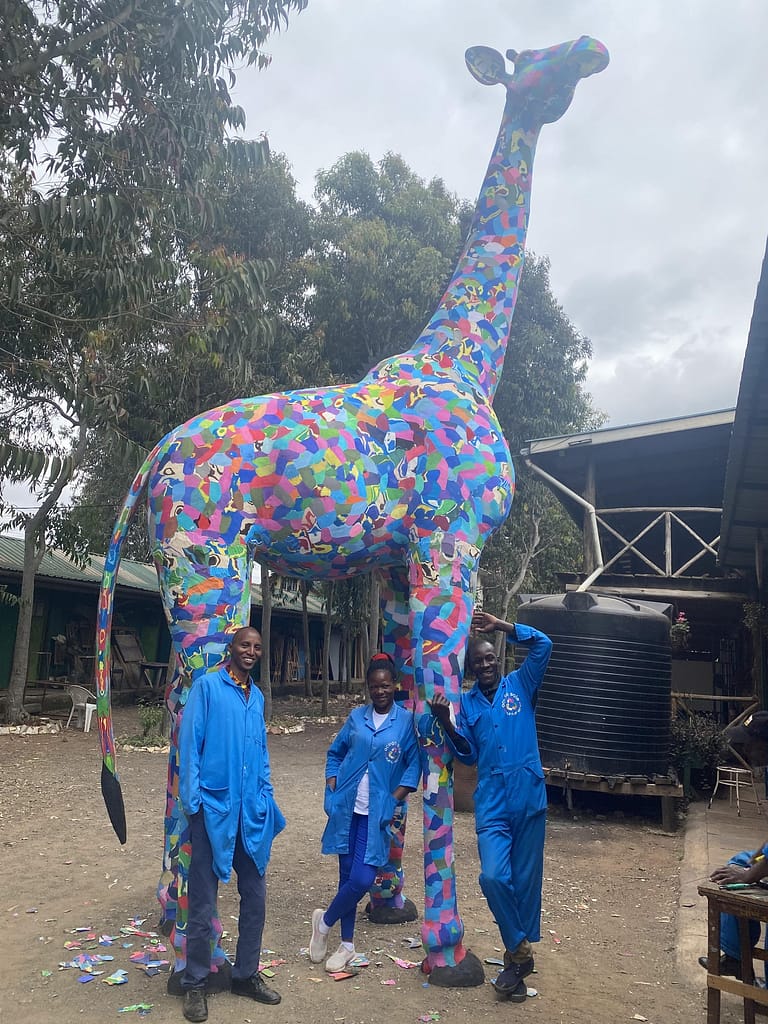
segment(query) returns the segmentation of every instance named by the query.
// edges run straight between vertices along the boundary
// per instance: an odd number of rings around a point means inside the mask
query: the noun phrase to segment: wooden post
[[[591,531],[588,525],[588,513],[585,509],[583,516],[583,554],[584,572],[589,576],[597,567],[598,552],[595,551]],[[588,461],[583,496],[594,508],[596,504],[596,489],[594,461],[591,457]]]

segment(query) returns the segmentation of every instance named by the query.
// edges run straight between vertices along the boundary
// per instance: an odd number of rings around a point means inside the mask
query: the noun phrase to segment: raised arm
[[[473,615],[471,628],[476,632],[485,633],[502,632],[506,634],[508,643],[520,644],[528,648],[527,657],[518,671],[518,679],[528,692],[533,696],[540,686],[551,654],[552,642],[547,635],[533,627],[517,623],[506,622],[486,611],[476,611]]]

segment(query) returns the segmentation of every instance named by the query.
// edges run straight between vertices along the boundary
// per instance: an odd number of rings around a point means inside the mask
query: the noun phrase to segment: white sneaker
[[[321,963],[325,958],[327,953],[328,933],[323,934],[320,930],[320,926],[324,913],[324,909],[315,909],[311,914],[312,933],[309,945],[309,954],[310,960],[314,963]]]
[[[334,973],[344,970],[347,966],[357,955],[355,950],[348,950],[342,943],[335,953],[328,958],[325,964],[325,971],[329,973]]]

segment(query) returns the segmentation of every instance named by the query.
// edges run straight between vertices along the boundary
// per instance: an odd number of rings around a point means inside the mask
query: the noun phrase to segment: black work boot
[[[524,980],[534,969],[534,960],[531,956],[519,962],[514,961],[510,952],[505,950],[504,959],[504,968],[493,983],[496,992],[499,998],[522,1003],[527,997],[527,987]]]
[[[739,960],[724,953],[720,958],[719,963],[719,975],[734,976],[736,979],[741,980],[742,974],[741,969],[741,965]],[[698,962],[705,970],[709,970],[708,958],[705,956],[698,957]]]
[[[206,995],[202,988],[193,988],[185,991],[183,1005],[183,1014],[186,1019],[194,1024],[203,1024],[208,1018],[208,1012]]]
[[[261,975],[257,972],[249,978],[243,979],[233,978],[231,988],[232,994],[248,997],[265,1004],[276,1005],[281,1002],[281,994],[267,986]]]

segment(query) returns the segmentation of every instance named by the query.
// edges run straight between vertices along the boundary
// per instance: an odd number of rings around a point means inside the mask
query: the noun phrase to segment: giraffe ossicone
[[[279,573],[302,578],[342,578],[372,570],[380,576],[384,650],[393,655],[415,713],[424,759],[424,964],[433,984],[452,986],[481,984],[483,965],[463,945],[463,925],[457,910],[452,836],[453,804],[451,759],[443,737],[427,709],[427,700],[442,691],[457,708],[477,569],[483,545],[509,514],[514,490],[513,462],[491,403],[501,373],[523,262],[534,154],[540,128],[565,113],[579,79],[603,70],[609,60],[604,46],[586,36],[548,49],[507,53],[515,68],[510,74],[500,53],[483,46],[467,51],[468,70],[483,84],[501,84],[507,89],[503,118],[462,255],[437,309],[418,339],[404,353],[382,360],[358,384],[282,393],[235,401],[195,417],[160,440],[136,476],[111,538],[100,597],[97,639],[98,720],[103,755],[102,788],[117,836],[125,842],[125,815],[116,772],[110,702],[110,640],[115,578],[128,523],[146,488],[150,542],[178,667],[166,697],[174,725],[169,760],[164,869],[158,892],[174,941],[178,970],[184,967],[188,826],[178,802],[178,724],[190,682],[222,662],[229,635],[250,620],[250,569],[257,558]],[[392,862],[372,896],[373,910],[402,908],[402,833],[393,843]],[[225,956],[213,940],[212,967],[217,970]]]

